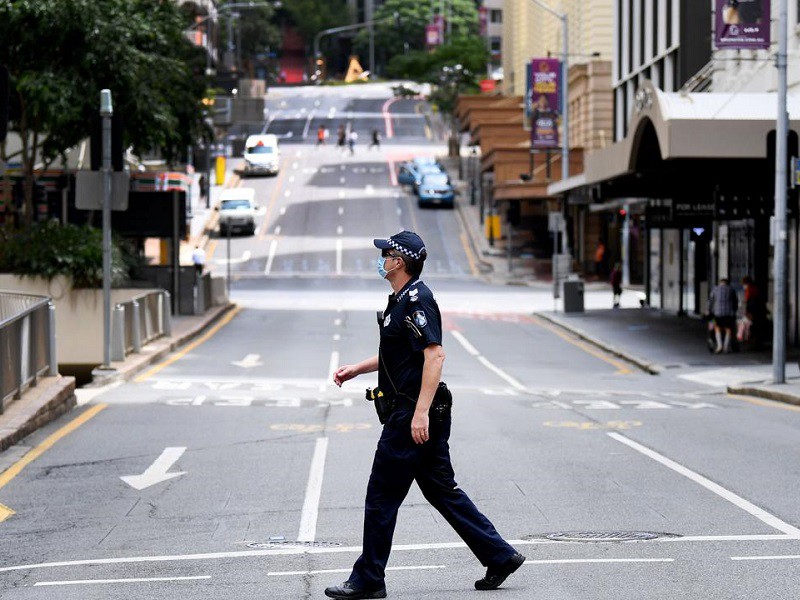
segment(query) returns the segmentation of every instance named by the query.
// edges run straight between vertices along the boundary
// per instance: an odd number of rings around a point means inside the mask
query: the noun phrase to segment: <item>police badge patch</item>
[[[391,314],[388,314],[384,320],[383,325],[384,327],[388,327],[391,321]]]
[[[423,311],[417,311],[413,313],[413,319],[415,323],[418,327],[423,328],[427,325],[427,317]]]

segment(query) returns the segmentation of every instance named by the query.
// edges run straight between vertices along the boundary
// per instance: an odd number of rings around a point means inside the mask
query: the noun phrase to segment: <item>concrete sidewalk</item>
[[[648,373],[659,374],[669,369],[694,368],[701,367],[707,369],[704,373],[738,382],[725,386],[728,393],[760,397],[800,405],[800,377],[795,376],[798,370],[797,362],[790,352],[790,360],[787,364],[787,384],[772,385],[771,348],[766,345],[759,349],[747,348],[728,354],[715,354],[708,351],[707,338],[707,324],[697,319],[679,316],[655,309],[640,308],[638,309],[590,310],[583,313],[539,312],[537,315],[600,348],[638,366]]]

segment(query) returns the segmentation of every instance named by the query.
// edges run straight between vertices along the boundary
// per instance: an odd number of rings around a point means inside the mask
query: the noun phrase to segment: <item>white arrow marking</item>
[[[249,250],[245,250],[240,258],[231,258],[230,260],[226,259],[217,259],[215,262],[218,264],[240,264],[249,261],[251,257],[251,253]]]
[[[167,472],[179,459],[185,451],[187,447],[167,447],[155,461],[151,466],[147,468],[143,474],[132,476],[124,476],[120,477],[123,481],[138,491],[162,482],[186,474],[186,472],[177,472],[169,473]]]
[[[245,358],[240,361],[231,361],[231,364],[247,369],[250,368],[263,365],[263,364],[260,360],[260,354],[247,354]]]

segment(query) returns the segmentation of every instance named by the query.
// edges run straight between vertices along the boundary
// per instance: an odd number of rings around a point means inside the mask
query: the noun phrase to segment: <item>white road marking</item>
[[[342,263],[343,241],[340,239],[336,239],[336,274],[341,276],[342,272]]]
[[[343,184],[345,183],[346,179],[345,177],[340,177],[340,183]]]
[[[339,334],[334,334],[333,339],[335,341],[340,341],[341,339],[341,335]]]
[[[339,216],[342,216],[344,213],[344,208],[345,207],[341,206],[338,208],[338,212]]]
[[[286,211],[287,210],[285,206],[279,209],[279,213],[281,216],[285,215]]]
[[[402,210],[401,208],[397,208],[397,216],[401,216],[402,214]]]
[[[204,580],[211,579],[210,575],[202,576],[165,577],[141,578],[115,579],[79,580],[49,581],[37,582],[33,584],[34,587],[75,585],[98,584],[125,583],[156,582],[184,581],[193,580]]]
[[[308,115],[302,136],[305,139],[308,135],[312,119],[313,119],[315,114],[315,110],[312,109],[312,110]],[[297,156],[299,157],[300,153],[298,151]]]
[[[246,262],[251,258],[251,251],[245,250],[240,258],[222,259],[222,258],[215,260],[215,263],[220,264],[238,264]]]
[[[122,476],[119,478],[132,487],[137,490],[142,490],[146,488],[179,476],[186,474],[186,472],[176,472],[168,473],[168,471],[180,458],[186,450],[186,447],[167,447],[160,455],[141,475],[127,476]]]
[[[343,320],[338,318],[334,320],[334,325],[337,326],[341,326]]]
[[[732,492],[672,460],[616,432],[611,432],[607,435],[680,474],[711,491],[770,526],[788,535],[800,537],[800,529],[792,526]]]
[[[79,560],[24,564],[0,567],[0,572],[8,572],[34,570],[51,568],[116,564],[125,564],[192,561],[216,561],[223,559],[275,556],[352,553],[357,554],[363,551],[362,545],[356,546],[324,547],[294,547],[190,554],[182,555],[159,555],[86,559]],[[648,543],[657,543],[704,542],[717,543],[727,541],[735,542],[742,541],[788,541],[795,543],[800,540],[800,536],[776,535],[737,535],[732,536],[689,536],[681,538],[661,538]],[[457,550],[468,549],[464,542],[437,543],[396,545],[392,547],[393,552],[441,550]],[[539,539],[507,540],[513,546],[523,546],[565,543]]]
[[[299,166],[298,162],[294,162],[292,165],[292,169],[297,170]]]
[[[369,184],[368,183],[365,187],[365,191],[368,195],[372,195],[375,193],[375,189],[373,185]]]
[[[513,377],[506,373],[483,356],[480,353],[459,331],[451,331],[452,335],[464,348],[467,352],[473,356],[487,368],[506,381],[518,390],[526,390],[525,386]]]
[[[345,197],[345,191],[342,190],[338,192],[338,196],[341,200],[342,199]]]
[[[729,557],[734,561],[756,561],[779,560],[796,560],[800,559],[800,555],[776,555],[774,556],[743,556]]]
[[[238,361],[231,361],[232,365],[247,369],[252,368],[258,366],[263,366],[264,363],[260,361],[260,354],[247,354],[242,360]]]
[[[284,192],[284,196],[286,197],[290,197],[291,195],[291,190],[287,190]]]
[[[740,385],[746,383],[758,383],[768,381],[771,377],[771,373],[766,370],[750,369],[746,369],[739,367],[733,368],[722,368],[696,372],[677,376],[681,379],[704,385],[718,387],[723,387]]]
[[[268,253],[268,257],[265,268],[264,274],[269,275],[271,271],[273,263],[276,253],[278,242],[277,240],[273,239],[270,244],[270,247]]]
[[[343,233],[343,226],[339,225],[338,227],[337,225],[337,235],[342,235]]]
[[[295,177],[296,176],[292,175],[288,178],[288,182],[290,183],[294,183],[295,181]]]
[[[308,542],[315,540],[317,522],[328,442],[328,437],[317,438],[310,469],[304,502],[301,515],[301,521],[297,541]]]
[[[274,234],[277,235],[279,235],[281,231],[281,226],[279,225],[277,225],[274,230]]]
[[[451,331],[451,333],[456,339],[464,348],[468,353],[474,356],[479,356],[480,354],[476,348],[458,331]]]
[[[267,576],[301,576],[321,574],[348,573],[352,572],[352,567],[344,569],[329,569],[325,570],[297,571],[269,572],[268,571]],[[448,568],[444,565],[421,565],[417,566],[404,566],[386,567],[385,571],[427,570],[442,569]]]
[[[93,388],[79,388],[75,390],[76,402],[77,406],[82,406],[90,402],[102,394],[122,385],[125,381],[118,381],[101,387]]]

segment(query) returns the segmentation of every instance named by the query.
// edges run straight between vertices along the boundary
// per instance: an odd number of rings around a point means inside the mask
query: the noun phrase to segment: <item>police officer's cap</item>
[[[388,238],[382,239],[374,239],[373,243],[378,248],[382,250],[388,250],[392,249],[415,259],[424,261],[427,255],[424,243],[420,236],[413,232],[404,230]]]

